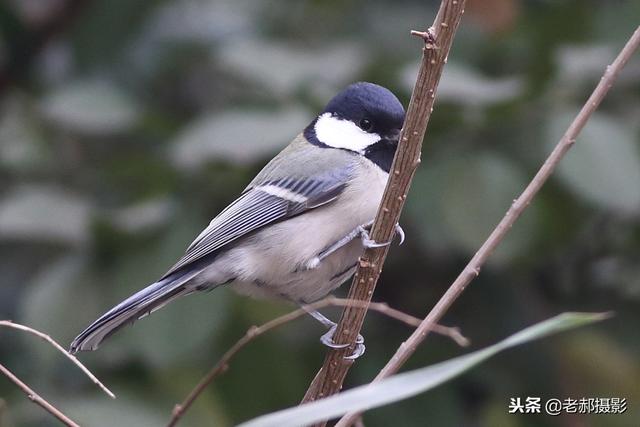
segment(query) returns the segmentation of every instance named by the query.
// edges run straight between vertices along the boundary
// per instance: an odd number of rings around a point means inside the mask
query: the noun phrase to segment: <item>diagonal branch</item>
[[[116,396],[102,383],[73,355],[68,352],[59,344],[48,335],[29,327],[6,320],[0,320],[0,326],[7,327],[27,332],[44,340],[50,344],[70,360],[89,377],[90,380],[100,388],[109,396],[114,399]]]
[[[48,335],[32,328],[6,320],[0,320],[0,327],[6,327],[26,332],[42,339],[50,344],[57,350],[63,354],[84,372],[90,379],[108,395],[112,398],[116,396],[94,376],[77,358],[69,353]],[[0,372],[21,389],[27,396],[32,401],[44,409],[67,426],[72,427],[79,427],[79,425],[39,395],[25,383],[22,381],[6,367],[0,364]]]
[[[4,366],[0,363],[0,373],[4,374],[7,378],[15,384],[26,394],[29,399],[46,410],[48,412],[68,427],[81,427],[76,423],[44,399],[23,382]]]
[[[167,427],[174,427],[186,412],[205,389],[212,383],[214,379],[226,371],[231,360],[237,353],[254,339],[263,334],[309,313],[306,309],[316,310],[328,306],[356,306],[365,307],[368,303],[360,301],[354,301],[330,296],[325,299],[285,314],[269,321],[259,326],[252,326],[247,331],[221,358],[200,381],[180,404],[176,404],[173,410],[172,415]],[[373,310],[411,326],[418,326],[422,320],[398,310],[391,308],[385,303],[370,303],[369,309]],[[469,342],[456,327],[449,327],[435,324],[433,329],[437,333],[449,337],[461,346],[467,346]]]
[[[425,40],[421,65],[408,109],[407,114],[385,192],[372,229],[371,236],[375,241],[383,242],[392,240],[395,226],[398,222],[414,173],[420,162],[422,142],[433,107],[436,91],[456,31],[464,11],[465,0],[443,0],[433,26],[426,32],[413,32]],[[322,367],[309,387],[302,402],[308,402],[337,393],[341,388],[345,377],[353,361],[344,358],[353,351],[353,344],[362,327],[367,308],[349,306],[344,309],[334,337],[336,344],[351,343],[347,348],[329,350]],[[353,280],[348,296],[350,300],[370,301],[388,251],[387,247],[366,250],[361,260]]]
[[[640,27],[637,28],[612,64],[606,67],[605,73],[591,95],[554,149],[535,176],[519,197],[515,199],[509,210],[471,260],[416,330],[398,349],[394,355],[376,377],[374,382],[396,373],[404,364],[430,332],[430,326],[438,321],[474,278],[478,276],[481,268],[485,262],[499,244],[551,175],[560,161],[571,147],[593,113],[607,94],[622,69],[640,45]],[[346,414],[335,427],[344,427],[351,425],[357,418],[357,414]]]

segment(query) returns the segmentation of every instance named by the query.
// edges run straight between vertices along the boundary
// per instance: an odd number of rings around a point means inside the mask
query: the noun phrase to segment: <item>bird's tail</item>
[[[168,276],[152,284],[131,296],[104,314],[90,325],[72,341],[69,351],[74,354],[80,351],[89,351],[96,350],[102,341],[123,327],[134,322],[139,319],[162,307],[174,299],[194,291],[184,285],[198,272],[193,272],[189,274],[181,274],[176,277]]]

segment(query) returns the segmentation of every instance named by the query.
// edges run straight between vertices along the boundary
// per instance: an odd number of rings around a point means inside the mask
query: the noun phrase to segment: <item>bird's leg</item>
[[[318,311],[309,309],[304,306],[301,307],[327,328],[329,329],[327,333],[323,334],[320,339],[323,344],[331,348],[336,349],[346,348],[350,344],[337,344],[333,341],[333,337],[337,328],[337,324],[326,317]],[[345,359],[354,360],[364,354],[366,348],[364,344],[364,339],[362,335],[358,334],[355,342],[356,346],[353,353],[350,356],[346,356]]]
[[[306,263],[306,269],[313,269],[317,267],[324,259],[339,249],[343,247],[349,243],[354,239],[360,235],[362,226],[359,226],[348,234],[336,242],[321,251],[318,255],[314,257]]]
[[[358,236],[361,238],[363,244],[366,248],[381,247],[389,245],[392,242],[382,243],[377,243],[371,239],[367,230],[373,224],[373,220],[357,227],[351,232],[336,242],[326,248],[321,252],[306,263],[306,269],[313,269],[319,266],[322,261],[327,257],[350,242]],[[400,237],[400,245],[405,241],[405,233],[398,223],[396,225],[396,232]]]

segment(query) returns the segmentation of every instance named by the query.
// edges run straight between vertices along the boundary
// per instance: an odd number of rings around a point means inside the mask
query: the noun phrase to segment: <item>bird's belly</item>
[[[299,303],[306,303],[318,300],[332,291],[352,275],[358,260],[364,249],[360,239],[356,239],[325,258],[316,268],[310,269],[300,266],[294,270],[288,269],[282,264],[278,264],[280,260],[278,255],[264,257],[273,263],[260,271],[253,270],[257,277],[252,279],[249,277],[239,278],[232,284],[232,288],[240,293],[252,296],[272,298],[282,298]]]
[[[360,239],[356,238],[352,241],[323,259],[315,268],[307,269],[307,263],[329,246],[343,238],[360,225],[370,220],[358,217],[349,220],[329,218],[330,213],[322,208],[318,209],[267,228],[246,239],[224,256],[224,264],[235,266],[233,274],[236,278],[233,288],[242,293],[258,296],[281,297],[300,302],[307,302],[321,298],[341,284],[346,279],[364,250]]]

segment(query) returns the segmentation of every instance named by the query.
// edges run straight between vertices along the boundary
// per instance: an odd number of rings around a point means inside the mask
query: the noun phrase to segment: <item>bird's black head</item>
[[[402,105],[394,94],[387,89],[375,84],[364,82],[359,82],[351,85],[331,99],[323,111],[305,130],[304,134],[308,141],[321,147],[347,150],[365,156],[388,173],[397,146],[399,133],[404,121],[405,112]]]

